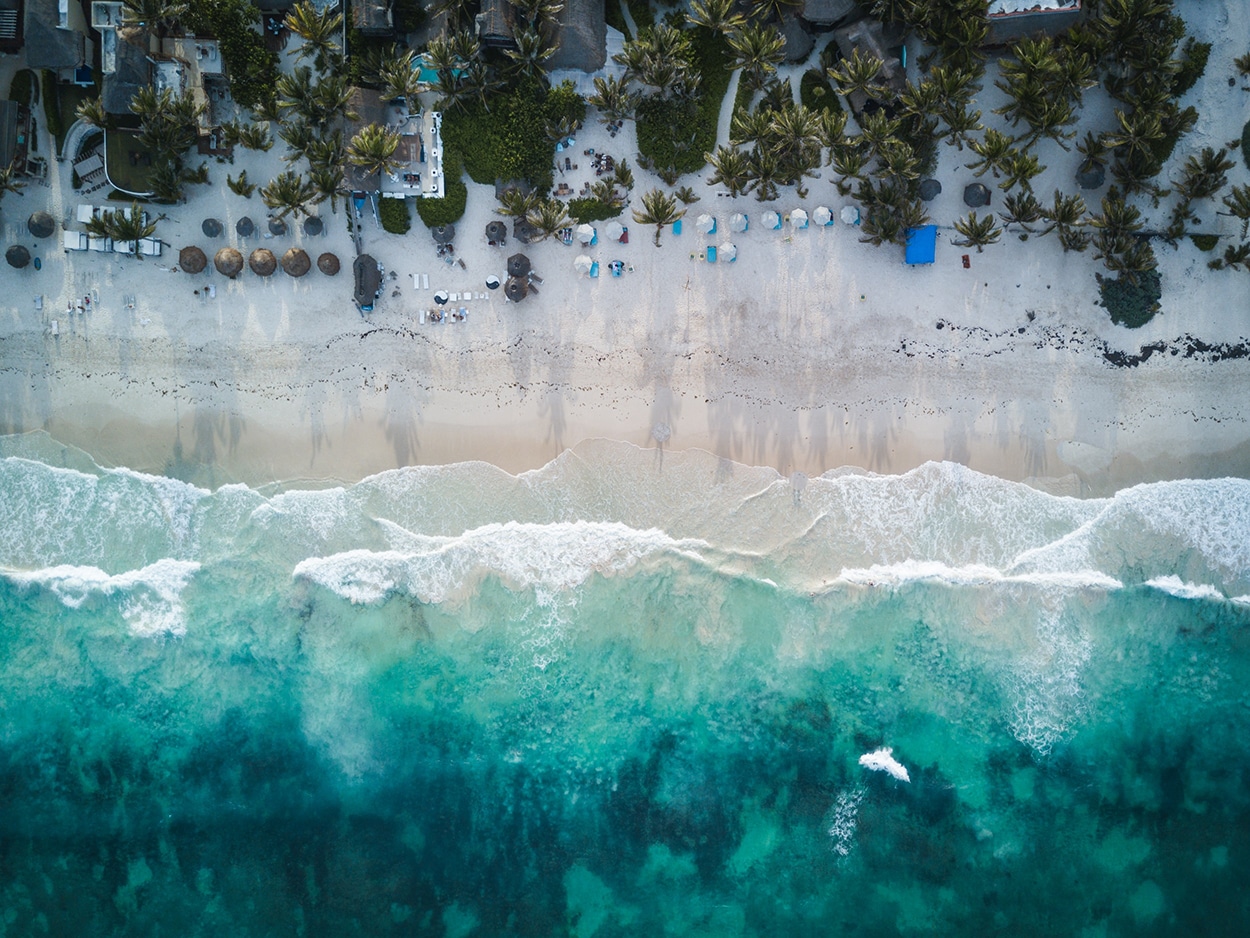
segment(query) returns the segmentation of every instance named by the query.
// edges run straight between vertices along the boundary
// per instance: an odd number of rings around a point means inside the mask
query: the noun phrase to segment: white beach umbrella
[[[595,230],[590,224],[584,223],[577,226],[575,233],[578,240],[584,244],[588,244],[595,238]]]
[[[606,227],[606,234],[608,238],[614,241],[619,241],[623,234],[625,229],[618,221],[610,221]]]
[[[781,219],[778,213],[770,210],[763,213],[762,218],[762,223],[765,228],[770,229],[777,229],[781,227]]]
[[[806,211],[802,209],[796,209],[791,212],[790,219],[794,228],[808,228],[808,215]]]
[[[709,214],[705,213],[698,216],[696,223],[697,230],[704,234],[714,233],[716,226],[715,218]]]
[[[742,232],[747,230],[749,224],[747,216],[742,213],[735,213],[730,216],[728,224],[731,232]]]
[[[832,211],[827,207],[822,205],[817,207],[813,212],[811,218],[812,222],[819,226],[826,226],[832,224]]]
[[[855,225],[859,223],[860,217],[859,209],[853,205],[846,205],[841,209],[840,216],[842,222],[848,225]]]
[[[737,249],[735,244],[726,242],[720,246],[719,251],[721,260],[728,262],[732,261],[736,259]]]
[[[593,264],[592,258],[584,253],[576,257],[574,261],[575,270],[579,273],[588,275]]]

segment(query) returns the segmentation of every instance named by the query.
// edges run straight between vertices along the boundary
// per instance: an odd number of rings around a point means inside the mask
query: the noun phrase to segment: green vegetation
[[[99,93],[99,87],[94,85],[85,88],[70,84],[57,82],[56,86],[58,111],[61,116],[61,127],[60,132],[56,134],[56,147],[58,154],[63,145],[66,134],[76,119],[79,106],[85,102],[96,99]]]
[[[1139,328],[1151,320],[1160,307],[1161,289],[1160,276],[1157,270],[1150,270],[1133,275],[1122,274],[1113,280],[1096,274],[1099,283],[1102,305],[1107,308],[1113,323],[1131,328]]]
[[[1179,97],[1191,89],[1202,76],[1205,70],[1212,47],[1211,43],[1199,43],[1191,37],[1186,40],[1182,53],[1180,68],[1172,81],[1172,95]]]
[[[1243,160],[1246,166],[1250,169],[1250,120],[1243,127],[1240,140],[1240,148]]]
[[[570,200],[568,204],[568,214],[576,221],[580,223],[590,223],[620,216],[623,210],[623,205],[619,203],[608,203],[596,198],[581,198]]]
[[[46,69],[42,71],[41,78],[43,105],[47,129],[55,137],[59,140],[63,134],[63,130],[57,92],[57,83],[55,73]]]
[[[188,0],[188,7],[182,18],[183,25],[195,35],[216,37],[219,42],[223,61],[229,77],[231,97],[241,106],[253,108],[272,100],[278,73],[278,60],[276,55],[265,48],[263,36],[252,27],[259,21],[259,10],[247,0]]]
[[[655,24],[655,17],[648,0],[626,0],[629,11],[640,34]]]
[[[605,20],[608,25],[616,29],[628,38],[629,36],[629,30],[620,4],[620,0],[605,0]]]
[[[810,111],[837,111],[842,109],[841,99],[823,69],[813,68],[807,70],[803,75],[800,82],[800,103]]]
[[[422,27],[426,22],[428,17],[423,0],[395,0],[393,9],[396,28],[396,32],[403,33],[414,32]]]
[[[382,226],[385,231],[395,234],[406,234],[411,226],[411,217],[406,199],[382,198],[379,203],[379,215]]]
[[[33,90],[34,78],[34,72],[29,69],[20,69],[14,75],[10,85],[8,99],[23,104],[29,104]]]
[[[115,129],[105,133],[105,150],[109,178],[118,188],[140,196],[151,191],[149,177],[153,168],[153,151],[142,142],[138,131],[133,129]],[[132,196],[124,194],[123,201],[129,201]],[[131,161],[132,154],[136,159]]]
[[[1218,243],[1219,237],[1213,234],[1191,234],[1190,238],[1194,245],[1200,250],[1208,252],[1214,250]]]
[[[467,187],[461,178],[462,169],[458,155],[454,152],[445,150],[444,170],[445,186],[445,197],[440,199],[422,198],[417,200],[417,210],[422,222],[431,228],[456,222],[463,216],[467,202]]]

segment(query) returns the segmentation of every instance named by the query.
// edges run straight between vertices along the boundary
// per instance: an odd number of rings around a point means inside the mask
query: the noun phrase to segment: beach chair
[[[681,234],[682,230],[682,220],[678,219],[672,223],[672,233],[676,236]]]
[[[598,261],[594,261],[591,266],[589,272],[589,276],[592,278],[598,278],[599,274],[599,265]]]
[[[629,230],[627,227],[623,227],[623,231],[621,236],[619,240],[621,244],[629,244]]]
[[[717,259],[717,249],[715,246],[709,245],[706,250],[706,260],[710,263],[716,263]]]

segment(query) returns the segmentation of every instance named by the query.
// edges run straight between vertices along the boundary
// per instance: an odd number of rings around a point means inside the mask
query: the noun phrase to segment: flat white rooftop
[[[990,0],[988,10],[990,16],[1002,15],[1015,13],[1036,12],[1070,11],[1080,9],[1080,0]]]

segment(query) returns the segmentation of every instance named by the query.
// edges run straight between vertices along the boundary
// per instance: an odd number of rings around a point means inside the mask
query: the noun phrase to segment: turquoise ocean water
[[[1247,934],[1250,918],[1250,481],[1184,481],[1138,486],[1105,499],[1063,499],[946,463],[898,476],[842,475],[790,480],[700,454],[661,454],[618,444],[583,445],[542,470],[515,478],[484,464],[398,470],[338,488],[224,486],[214,491],[122,469],[105,469],[38,434],[0,443],[0,935],[764,936],[934,934],[1090,935]],[[860,757],[888,746],[910,781],[861,766]]]

